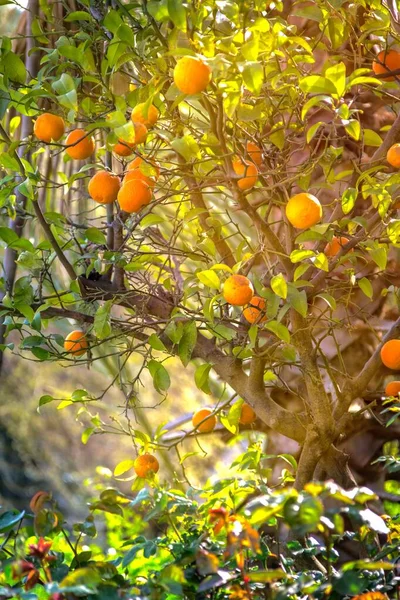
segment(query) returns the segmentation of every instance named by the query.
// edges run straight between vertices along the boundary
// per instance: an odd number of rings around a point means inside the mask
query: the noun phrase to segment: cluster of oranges
[[[217,423],[217,419],[213,411],[207,408],[203,408],[195,413],[192,418],[192,425],[199,433],[211,433],[215,428]],[[244,403],[241,408],[241,412],[239,420],[239,423],[243,425],[250,425],[254,423],[256,419],[256,414],[250,405]]]
[[[236,306],[243,306],[248,305],[243,311],[244,318],[251,324],[264,322],[266,319],[265,311],[266,307],[266,303],[264,298],[254,295],[254,289],[250,280],[246,276],[236,274],[228,277],[223,286],[223,296],[227,303]]]
[[[381,359],[383,364],[388,368],[396,371],[400,370],[400,339],[393,339],[383,344],[380,353]],[[400,381],[391,381],[386,385],[385,392],[386,396],[397,396],[400,392]]]

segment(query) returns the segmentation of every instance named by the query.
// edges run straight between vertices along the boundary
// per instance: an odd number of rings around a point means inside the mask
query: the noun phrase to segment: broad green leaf
[[[184,324],[183,332],[182,336],[179,342],[178,350],[178,354],[181,360],[183,365],[186,367],[190,361],[192,354],[196,344],[197,338],[197,327],[195,321],[191,321]]]
[[[312,259],[312,261],[315,267],[321,270],[328,272],[329,270],[328,260],[325,254],[323,253],[319,253],[316,257]]]
[[[277,275],[273,277],[272,277],[270,285],[275,294],[284,299],[286,299],[287,295],[287,283],[284,276],[281,273]]]
[[[346,68],[344,62],[340,62],[326,69],[325,73],[325,77],[331,81],[334,85],[336,89],[338,96],[342,97],[345,91],[346,87]]]
[[[247,88],[252,92],[259,95],[264,79],[264,70],[262,65],[258,62],[245,63],[246,64],[243,70],[243,80]]]
[[[207,394],[210,394],[211,392],[209,385],[209,374],[213,364],[205,363],[197,367],[194,375],[195,383],[198,389],[202,391]]]
[[[363,141],[366,146],[379,147],[380,147],[383,142],[383,141],[380,135],[374,131],[370,129],[364,129],[363,132]]]
[[[93,19],[91,15],[88,12],[84,11],[74,11],[70,13],[64,18],[65,23],[66,22],[83,21],[92,21]]]
[[[114,476],[118,477],[134,467],[134,462],[136,462],[132,459],[127,459],[117,464],[114,470]]]
[[[153,384],[155,389],[160,393],[166,392],[169,389],[171,381],[168,372],[163,365],[155,360],[150,360],[148,363],[148,368],[153,380]]]
[[[307,295],[305,290],[300,291],[296,290],[292,290],[288,296],[288,302],[292,308],[298,312],[301,316],[306,317],[308,312],[308,306]]]
[[[335,86],[330,80],[325,77],[316,75],[308,76],[301,80],[299,84],[302,91],[306,93],[325,94],[336,95],[337,91]]]
[[[363,292],[368,298],[372,299],[373,295],[373,288],[371,283],[365,276],[358,281],[358,285]]]
[[[388,251],[386,247],[378,247],[374,249],[368,249],[368,252],[372,259],[383,272],[386,269],[388,257]]]
[[[349,188],[343,193],[341,203],[343,212],[345,215],[351,212],[354,207],[357,197],[357,190],[354,188]]]
[[[220,289],[221,285],[220,279],[215,271],[208,269],[210,270],[201,271],[196,274],[197,277],[201,283],[208,287],[215,289]]]
[[[273,320],[274,321],[269,321],[265,326],[265,328],[273,333],[280,339],[286,343],[290,343],[290,335],[289,331],[286,326],[285,326],[277,321]]]
[[[63,73],[60,78],[52,83],[52,87],[58,95],[58,101],[64,106],[76,112],[78,108],[77,101],[77,93],[74,81],[72,77],[68,73]]]
[[[111,314],[112,300],[107,300],[97,309],[94,320],[94,333],[98,339],[102,340],[110,336],[112,330],[111,325]]]
[[[335,310],[337,306],[336,301],[334,297],[327,293],[324,292],[317,295],[317,297],[319,297],[325,301],[329,307],[333,310]]]
[[[309,258],[311,258],[315,256],[315,252],[311,250],[293,250],[290,255],[290,259],[293,264],[295,264]]]
[[[149,345],[155,350],[164,352],[168,350],[167,349],[157,334],[153,333],[154,334],[151,334],[148,340]]]
[[[321,126],[325,126],[327,124],[326,123],[322,121],[318,121],[320,122],[315,123],[307,130],[306,139],[307,143],[310,143],[318,131]]]
[[[90,241],[94,243],[102,245],[106,245],[107,243],[106,238],[103,232],[95,227],[91,227],[85,230],[85,237]]]
[[[21,84],[25,83],[27,74],[26,69],[24,63],[20,57],[16,54],[10,51],[3,56],[1,64],[4,73],[10,80]]]
[[[361,132],[361,128],[360,123],[358,120],[352,119],[345,125],[345,129],[346,131],[350,136],[351,137],[357,141],[360,139]]]
[[[167,0],[168,13],[171,19],[174,24],[179,30],[186,31],[186,10],[183,5],[182,0]]]

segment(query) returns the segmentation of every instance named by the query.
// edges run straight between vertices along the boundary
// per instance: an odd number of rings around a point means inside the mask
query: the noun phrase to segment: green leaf
[[[380,135],[376,132],[370,129],[364,129],[363,132],[363,139],[364,145],[369,146],[376,147],[380,147],[383,142],[383,141]]]
[[[70,13],[64,18],[65,23],[66,22],[83,21],[91,21],[93,20],[91,15],[87,12],[83,11],[74,11]]]
[[[156,21],[160,21],[169,18],[168,6],[167,5],[167,0],[149,0],[147,3],[147,9],[149,13]]]
[[[296,16],[301,17],[321,23],[323,19],[323,13],[319,7],[315,3],[307,6],[298,6],[293,9],[292,13]]]
[[[140,226],[143,230],[144,229],[148,227],[151,226],[165,222],[165,218],[155,214],[149,214],[144,217],[140,222]]]
[[[197,388],[207,394],[211,393],[209,385],[209,373],[213,364],[205,363],[196,368],[195,372],[194,377]]]
[[[337,306],[337,305],[336,301],[334,297],[324,292],[317,295],[317,297],[319,297],[323,299],[332,310],[335,310]]]
[[[342,97],[345,91],[346,87],[346,68],[344,62],[340,62],[326,69],[325,74],[326,78],[330,80],[334,85],[336,89],[338,96]]]
[[[153,333],[149,338],[148,341],[149,345],[155,350],[162,351],[167,351],[167,349],[157,334]]]
[[[97,244],[102,245],[106,245],[107,243],[106,238],[103,232],[95,227],[91,227],[85,230],[85,237],[90,241]]]
[[[153,359],[148,362],[148,368],[153,380],[153,384],[155,389],[160,393],[166,392],[170,386],[170,378],[168,372],[162,364]]]
[[[328,260],[325,254],[324,253],[320,253],[313,259],[313,263],[315,267],[319,269],[324,271],[329,272],[329,269]]]
[[[301,316],[306,317],[308,312],[308,306],[307,295],[305,290],[300,291],[296,290],[292,290],[288,297],[288,301],[291,307],[298,312]]]
[[[337,95],[337,91],[335,86],[330,80],[325,77],[320,76],[316,75],[311,75],[313,76],[308,76],[301,80],[299,84],[302,91],[306,93]]]
[[[307,143],[311,143],[310,142],[314,137],[318,131],[321,126],[325,126],[327,124],[326,123],[322,121],[318,121],[320,122],[315,123],[307,130],[306,139]]]
[[[189,162],[194,159],[201,159],[201,154],[199,146],[196,140],[191,135],[187,135],[183,138],[177,138],[171,141],[171,145],[175,152],[176,152],[185,158]]]
[[[110,314],[112,305],[113,305],[112,300],[107,300],[97,309],[94,320],[94,333],[98,339],[102,340],[110,336],[112,330],[111,325],[111,318]]]
[[[11,51],[6,53],[3,57],[2,62],[2,66],[4,74],[11,80],[21,84],[25,83],[27,74],[26,69],[24,63],[20,57]]]
[[[81,436],[81,440],[84,445],[86,445],[91,436],[95,430],[95,428],[91,427],[87,427],[83,432]]]
[[[243,80],[247,88],[252,92],[256,94],[260,93],[263,84],[264,78],[264,70],[262,64],[258,62],[254,62],[250,63],[246,63],[246,64],[243,70]]]
[[[345,215],[351,212],[354,207],[357,197],[357,190],[354,188],[349,188],[343,193],[341,203],[343,212]]]
[[[63,73],[60,78],[52,83],[52,87],[55,91],[58,96],[58,100],[62,105],[71,110],[76,111],[78,110],[77,97],[77,93],[74,81],[72,77],[68,73]]]
[[[386,269],[388,257],[388,251],[386,247],[377,247],[379,248],[372,249],[368,249],[368,252],[372,259],[383,272]]]
[[[287,295],[287,283],[283,274],[279,273],[279,274],[271,278],[271,287],[275,294],[279,296],[281,298],[286,299]]]
[[[171,20],[174,24],[179,30],[186,31],[186,12],[185,8],[182,3],[182,0],[168,0],[167,3],[168,13]]]
[[[184,324],[183,332],[182,336],[179,342],[178,350],[178,354],[181,360],[183,365],[186,367],[190,361],[192,354],[196,344],[197,338],[197,327],[195,321],[191,321]]]
[[[372,299],[373,297],[373,288],[371,283],[365,276],[358,281],[358,285],[363,292],[368,298]]]
[[[122,462],[118,463],[114,470],[114,476],[118,477],[134,467],[134,463],[135,461],[131,459],[127,459],[129,460],[120,461]]]
[[[280,339],[286,343],[290,343],[290,335],[289,331],[286,326],[285,326],[277,321],[273,320],[274,321],[269,321],[265,326],[265,328],[273,333]]]
[[[357,141],[360,139],[361,131],[360,121],[354,119],[347,122],[349,123],[344,126],[346,131],[350,136],[351,137]]]
[[[215,289],[220,289],[221,283],[219,278],[215,271],[208,269],[210,270],[201,271],[196,274],[197,277],[201,283],[208,287]]]
[[[25,515],[25,511],[15,513],[17,512],[13,511],[8,511],[4,513],[0,516],[0,532],[4,532],[8,530],[13,526],[20,522]]]
[[[311,258],[315,256],[315,252],[311,250],[293,250],[290,255],[290,259],[293,264],[295,264],[309,258]]]

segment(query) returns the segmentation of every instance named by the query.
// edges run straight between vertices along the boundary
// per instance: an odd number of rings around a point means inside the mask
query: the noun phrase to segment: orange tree
[[[213,410],[195,418],[191,432],[211,432],[217,416],[233,432],[256,423],[298,443],[301,449],[295,484],[298,489],[314,478],[333,478],[346,487],[353,481],[341,443],[365,423],[367,394],[377,391],[375,403],[383,393],[382,379],[400,368],[397,344],[381,347],[400,336],[397,303],[399,224],[397,217],[400,120],[396,115],[399,88],[398,15],[394,3],[321,1],[298,4],[252,0],[189,0],[97,3],[84,0],[73,7],[31,0],[25,15],[25,31],[14,40],[4,35],[0,60],[1,122],[1,238],[4,249],[1,310],[3,351],[15,351],[34,361],[61,361],[64,366],[111,359],[119,369],[113,380],[124,391],[127,417],[140,402],[142,373],[147,369],[160,396],[166,396],[171,381],[165,359],[177,354],[184,368],[193,362],[195,383],[202,392],[220,397]],[[132,428],[129,418],[121,430],[147,453],[169,445]],[[357,341],[363,349],[362,360],[355,364],[347,350]],[[69,401],[94,401],[89,392],[78,390]],[[140,357],[141,365],[133,376],[129,367],[130,356]],[[85,438],[103,427],[94,417]],[[56,400],[44,395],[41,404]]]

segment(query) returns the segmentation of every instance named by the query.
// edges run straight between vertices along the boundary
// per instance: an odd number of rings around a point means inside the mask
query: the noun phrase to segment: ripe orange
[[[128,172],[126,174],[123,180],[124,184],[134,179],[139,179],[145,182],[149,187],[154,188],[156,180],[157,180],[160,174],[160,170],[158,164],[154,162],[150,161],[145,161],[140,157],[136,157],[127,167]]]
[[[331,257],[336,256],[341,250],[349,241],[349,239],[345,237],[340,237],[334,236],[330,242],[325,246],[324,252],[326,256]],[[353,252],[352,248],[349,252]]]
[[[288,220],[294,228],[303,229],[311,227],[319,222],[322,217],[322,208],[318,199],[313,195],[306,193],[300,193],[290,198],[286,206],[286,215]]]
[[[135,122],[133,123],[135,134],[135,145],[143,143],[145,143],[147,137],[148,131],[147,126],[140,122]]]
[[[250,141],[247,141],[246,145],[246,149],[250,159],[251,160],[259,167],[262,166],[262,150],[254,143]]]
[[[223,289],[223,296],[229,304],[237,306],[242,306],[249,303],[253,297],[254,291],[253,287],[250,281],[247,277],[236,274],[231,276],[224,282]]]
[[[136,105],[131,114],[131,120],[135,123],[142,123],[148,128],[154,125],[158,119],[159,115],[159,111],[154,105],[150,105],[147,110],[145,109],[146,103],[141,103]]]
[[[135,169],[133,170],[129,170],[124,177],[123,182],[124,185],[130,181],[135,180],[140,180],[147,184],[150,188],[154,188],[155,184],[155,180],[149,177],[142,173],[143,172],[139,169]]]
[[[138,156],[132,161],[131,161],[127,167],[128,171],[139,169],[143,171],[147,171],[147,169],[152,172],[147,174],[158,179],[160,175],[160,170],[159,165],[155,161],[145,160]]]
[[[146,453],[137,457],[134,462],[134,469],[137,476],[141,478],[146,478],[150,475],[157,473],[159,470],[159,463],[157,459],[152,454]]]
[[[66,141],[66,145],[71,147],[66,148],[66,153],[73,159],[85,159],[89,157],[93,153],[95,149],[95,145],[92,136],[88,135],[84,130],[80,129],[75,129],[68,134]]]
[[[135,179],[124,184],[119,191],[117,198],[121,209],[129,213],[137,212],[151,201],[152,195],[151,189],[145,182],[138,179]]]
[[[249,161],[243,161],[239,159],[235,159],[232,163],[233,168],[235,172],[238,177],[238,185],[241,190],[247,190],[252,188],[256,184],[258,176],[258,171],[256,165]]]
[[[266,302],[264,298],[256,296],[253,296],[250,302],[248,307],[243,310],[243,315],[248,322],[252,324],[256,323],[260,323],[265,322],[266,318],[265,314]]]
[[[386,385],[385,390],[385,395],[388,396],[397,396],[400,392],[400,381],[391,381]]]
[[[256,414],[250,405],[244,403],[241,408],[241,413],[239,421],[240,424],[245,425],[249,425],[253,423],[257,419]]]
[[[115,144],[113,148],[113,152],[119,156],[124,157],[130,156],[132,154],[135,147],[135,144],[127,142],[127,141],[120,139],[117,144]]]
[[[390,147],[387,153],[387,160],[391,166],[398,168],[400,168],[400,143],[396,143]]]
[[[382,348],[380,353],[383,364],[387,367],[393,370],[400,370],[400,339],[395,339],[389,341],[384,344]]]
[[[120,188],[120,181],[118,177],[107,171],[103,170],[104,171],[98,171],[91,179],[88,185],[88,192],[92,199],[101,204],[109,204],[113,202],[117,199],[118,192]]]
[[[75,356],[79,356],[84,355],[88,348],[88,342],[86,336],[84,332],[80,330],[74,330],[67,335],[64,342],[64,350],[69,353]]]
[[[211,432],[215,428],[217,421],[215,415],[212,415],[212,411],[208,409],[201,409],[194,414],[192,418],[192,423],[194,428],[196,428],[198,432],[205,433]],[[204,420],[203,424],[201,422]]]
[[[377,56],[377,60],[373,60],[372,67],[373,71],[376,75],[381,74],[385,74],[390,71],[394,71],[400,69],[400,52],[393,50],[382,50]],[[392,81],[396,78],[393,76],[384,77],[384,81]]]
[[[196,57],[186,56],[179,60],[175,66],[173,75],[175,84],[179,90],[181,92],[185,94],[197,94],[205,90],[211,79],[211,69],[202,60]]]
[[[36,137],[40,140],[48,143],[52,141],[58,141],[64,134],[65,129],[65,125],[64,120],[60,117],[56,115],[49,113],[44,113],[39,116],[36,120],[34,126],[34,133]]]

